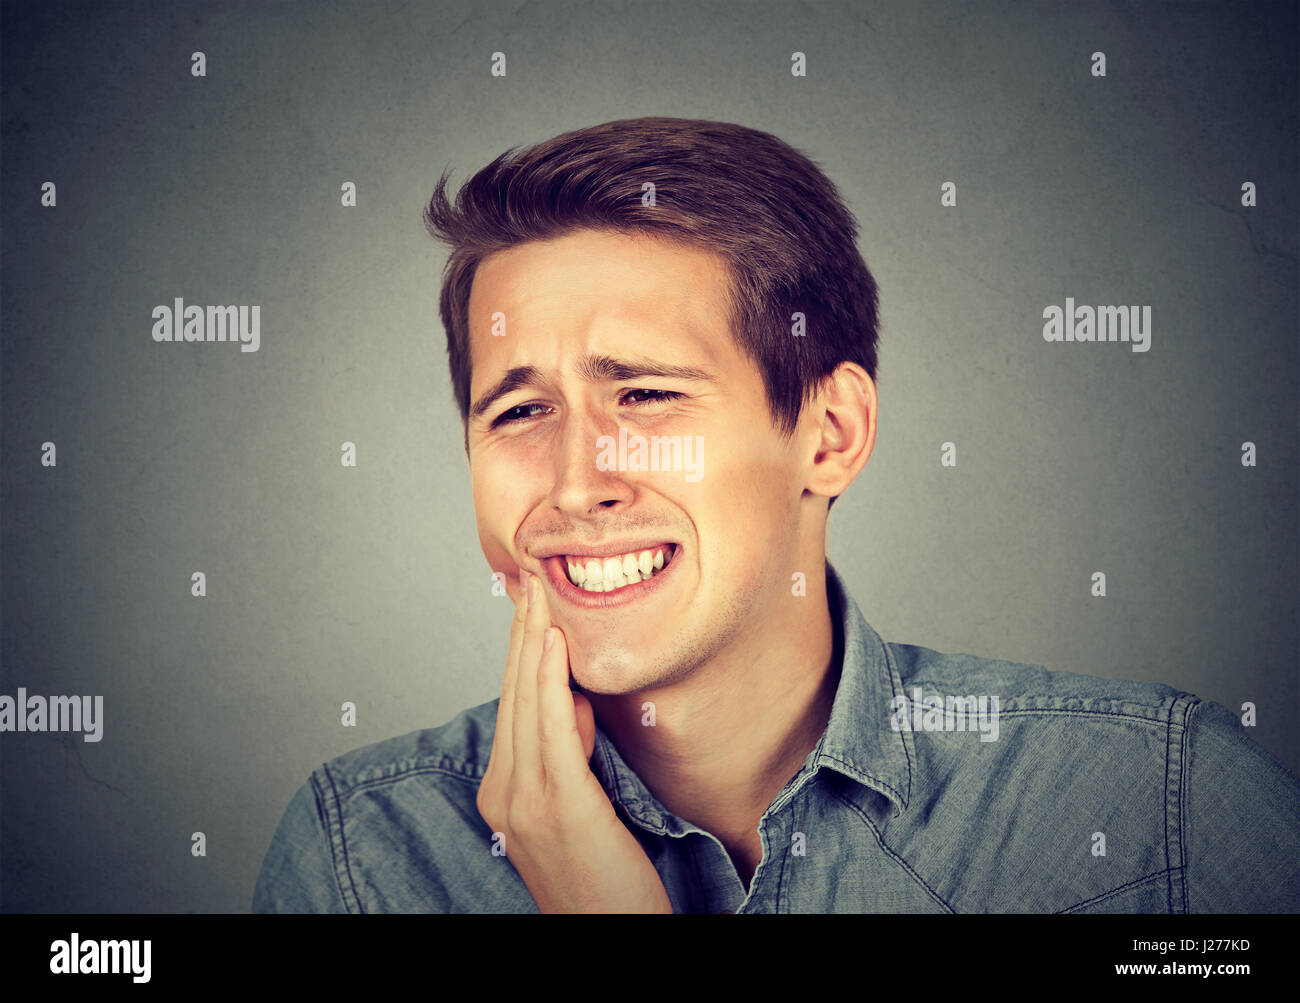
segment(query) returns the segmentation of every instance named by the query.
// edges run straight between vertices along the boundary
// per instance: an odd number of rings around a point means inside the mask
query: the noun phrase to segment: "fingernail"
[[[518,584],[522,594],[524,594],[526,600],[526,572],[521,566],[519,569]]]
[[[537,581],[536,577],[530,574],[528,580],[528,601],[530,606],[535,601],[537,594]]]
[[[544,632],[543,649],[544,652],[549,651],[554,641],[555,628],[550,627]]]

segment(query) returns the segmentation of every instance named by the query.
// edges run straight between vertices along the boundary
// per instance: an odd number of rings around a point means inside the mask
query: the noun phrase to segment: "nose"
[[[618,427],[606,416],[580,405],[567,410],[560,419],[560,427],[551,442],[551,448],[555,450],[554,462],[555,478],[549,502],[558,511],[577,520],[589,518],[601,509],[612,509],[629,504],[633,496],[632,486],[625,480],[625,473],[616,469],[602,470],[597,462],[602,443],[601,436],[609,436],[617,453]]]

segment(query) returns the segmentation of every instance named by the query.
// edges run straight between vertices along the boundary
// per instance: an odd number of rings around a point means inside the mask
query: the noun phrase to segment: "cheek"
[[[518,588],[520,568],[510,550],[508,536],[504,536],[500,528],[495,526],[481,516],[477,520],[478,534],[481,548],[489,567],[494,575],[499,573],[504,576],[504,585],[508,595],[513,602],[518,599]]]
[[[491,540],[480,535],[480,540],[485,557],[492,572],[504,575],[504,581],[509,595],[514,598],[519,579],[520,569],[518,565],[506,550]]]
[[[504,572],[512,581],[517,579],[519,568],[512,555],[515,537],[528,510],[525,482],[518,476],[509,476],[509,470],[497,464],[473,464],[471,468],[472,495],[477,532],[484,555],[494,571]]]
[[[764,564],[765,557],[790,542],[796,531],[800,497],[799,468],[791,453],[751,433],[741,432],[715,450],[714,462],[708,466],[708,474],[699,485],[692,486],[694,497],[690,505],[701,531],[717,541],[716,551],[727,550],[728,560],[748,568]],[[706,544],[705,551],[716,550]]]

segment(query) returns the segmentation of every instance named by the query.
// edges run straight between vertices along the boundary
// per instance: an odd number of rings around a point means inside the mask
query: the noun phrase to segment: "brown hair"
[[[528,241],[549,239],[580,229],[637,232],[712,250],[725,258],[732,276],[730,328],[740,348],[761,370],[773,423],[785,438],[792,434],[804,405],[841,361],[855,362],[876,380],[878,289],[856,246],[857,223],[832,184],[813,161],[770,134],[730,123],[663,117],[618,120],[560,135],[519,153],[508,149],[464,184],[452,203],[447,199],[445,171],[423,213],[427,231],[452,249],[444,270],[440,302],[454,393],[464,424],[468,422],[470,383],[468,304],[475,268],[487,255]],[[805,336],[794,336],[791,325],[796,311],[805,316]],[[654,206],[643,204],[646,182],[653,183]]]

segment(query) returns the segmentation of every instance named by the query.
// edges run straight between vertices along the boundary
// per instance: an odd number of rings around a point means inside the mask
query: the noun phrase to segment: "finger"
[[[566,636],[559,627],[553,626],[549,629],[554,632],[551,651],[547,651],[545,632],[543,636],[543,652],[538,675],[539,699],[539,744],[542,748],[543,768],[547,768],[546,750],[547,736],[540,731],[541,727],[550,726],[557,730],[555,734],[563,735],[576,729],[579,743],[577,747],[584,765],[579,769],[574,762],[569,764],[576,774],[584,777],[590,771],[586,766],[594,750],[595,738],[594,712],[590,701],[583,693],[570,688],[572,676]],[[545,606],[543,612],[546,622],[553,622],[549,607],[549,596],[542,590],[539,601]]]
[[[545,617],[545,605],[540,601],[543,590],[535,576],[526,573],[526,600],[528,604],[520,653],[515,680],[515,696],[513,712],[513,764],[512,775],[527,783],[534,783],[540,786],[544,779],[538,745],[537,718],[537,674],[541,653],[543,632],[551,625]]]
[[[537,678],[539,751],[548,789],[553,786],[562,790],[578,780],[584,780],[588,771],[583,751],[582,737],[579,732],[572,691],[568,688],[569,668],[567,641],[560,628],[552,626],[544,637]],[[546,607],[548,620],[550,607]]]
[[[512,749],[514,693],[518,661],[524,633],[525,613],[524,591],[522,584],[516,591],[514,614],[511,623],[507,664],[497,714],[493,741],[487,769],[492,769],[494,765],[507,777],[510,773],[513,763]]]
[[[585,694],[574,691],[572,695],[579,732],[582,742],[584,760],[589,762],[594,751],[595,735],[594,711],[591,702]]]

